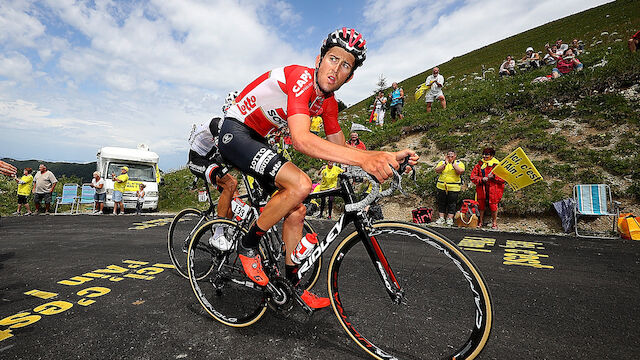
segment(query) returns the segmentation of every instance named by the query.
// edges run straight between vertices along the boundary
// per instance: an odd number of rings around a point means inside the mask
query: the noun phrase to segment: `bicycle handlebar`
[[[352,170],[344,173],[345,176],[350,177],[361,177],[368,178],[372,185],[371,192],[363,199],[355,203],[345,205],[345,212],[357,212],[369,205],[379,198],[389,196],[398,188],[403,194],[401,183],[402,178],[399,172],[392,167],[391,168],[393,175],[391,186],[386,190],[380,192],[380,184],[374,176],[357,167]],[[412,176],[415,182],[415,167],[409,164],[409,157],[406,157],[404,161],[400,164],[399,168],[403,173],[408,165],[412,170],[413,175]]]

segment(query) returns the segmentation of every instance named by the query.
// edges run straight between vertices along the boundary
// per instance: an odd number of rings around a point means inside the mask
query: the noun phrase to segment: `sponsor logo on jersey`
[[[308,81],[312,79],[312,75],[311,75],[308,70],[305,70],[292,88],[295,94],[295,97],[298,97],[314,83]]]
[[[273,151],[266,148],[261,148],[258,152],[253,158],[251,163],[250,168],[255,171],[260,175],[264,175],[264,172],[267,165],[276,155]]]
[[[205,166],[200,166],[195,164],[190,161],[189,160],[188,166],[191,170],[199,172],[203,172],[207,169],[206,168]]]
[[[267,111],[267,115],[271,118],[273,122],[280,126],[284,126],[287,124],[285,120],[281,117],[280,116],[275,109],[270,109],[272,110]]]
[[[282,163],[279,159],[275,164],[272,169],[269,173],[269,174],[271,177],[275,177],[282,165]]]
[[[249,96],[251,97],[246,97],[241,103],[237,104],[238,108],[242,114],[242,115],[246,115],[253,110],[256,106],[256,97],[254,96]]]
[[[316,96],[316,97],[309,105],[309,110],[311,115],[320,115],[322,112],[322,106],[324,101],[324,97],[320,96]]]
[[[223,136],[222,141],[224,144],[228,144],[233,138],[233,134],[229,133],[228,133]]]

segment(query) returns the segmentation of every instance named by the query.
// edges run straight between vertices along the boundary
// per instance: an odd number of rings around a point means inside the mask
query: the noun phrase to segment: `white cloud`
[[[30,2],[17,0],[6,0],[0,3],[0,43],[10,43],[19,46],[27,47],[31,48],[36,47],[36,39],[44,34],[45,26],[36,18],[27,14],[30,10]]]
[[[32,70],[32,65],[30,61],[23,55],[17,52],[13,51],[4,56],[5,55],[0,54],[0,75],[8,78],[13,79],[24,81],[29,81],[31,76]]]

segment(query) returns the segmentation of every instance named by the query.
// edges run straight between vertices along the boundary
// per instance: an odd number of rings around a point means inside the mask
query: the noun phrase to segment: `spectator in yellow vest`
[[[316,116],[312,118],[311,117],[311,121],[310,130],[313,134],[318,135],[321,129],[321,128],[323,121],[322,117],[320,116]]]
[[[316,186],[313,192],[318,192],[324,190],[332,189],[337,187],[338,175],[344,171],[340,167],[335,165],[332,161],[328,161],[326,166],[321,169],[320,173],[321,177],[321,181],[320,185]],[[334,197],[329,195],[328,200],[328,219],[331,219]],[[320,213],[319,217],[321,217],[324,210],[325,202],[325,198],[321,198]]]
[[[465,164],[457,159],[456,151],[451,150],[446,153],[444,160],[439,161],[435,168],[436,173],[440,174],[437,183],[437,200],[439,217],[435,224],[442,225],[445,223],[445,213],[447,217],[446,224],[450,226],[453,225],[453,221],[456,210],[456,206],[462,183],[461,176],[465,170]]]
[[[31,193],[31,189],[33,185],[33,176],[31,175],[32,169],[30,168],[25,168],[23,173],[24,175],[20,178],[18,178],[14,174],[15,180],[18,184],[17,194],[18,200],[17,198],[18,205],[17,210],[13,215],[21,215],[21,208],[23,204],[26,207],[27,211],[26,215],[32,215],[28,201],[28,197]]]
[[[112,173],[112,179],[114,182],[114,190],[112,199],[114,203],[113,215],[116,215],[118,207],[120,208],[120,215],[124,215],[124,208],[123,197],[129,177],[127,173],[129,169],[126,165],[121,168],[121,174],[117,177]]]

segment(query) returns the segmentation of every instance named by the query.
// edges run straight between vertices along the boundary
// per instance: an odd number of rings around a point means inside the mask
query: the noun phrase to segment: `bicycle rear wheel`
[[[171,261],[178,273],[185,278],[189,278],[186,266],[187,262],[187,247],[192,236],[200,226],[208,220],[205,216],[203,212],[197,209],[188,208],[180,211],[174,218],[169,226],[168,235],[168,250]]]
[[[336,248],[329,266],[329,292],[335,314],[343,327],[354,341],[374,358],[381,359],[473,359],[479,354],[488,340],[493,317],[489,291],[482,276],[474,264],[456,245],[437,233],[406,223],[382,222],[373,225],[373,251],[383,253],[404,295],[397,304],[392,301],[377,270],[386,268],[384,261],[373,264],[364,244],[357,232],[350,234]],[[394,278],[387,273],[387,285],[394,288]]]
[[[187,266],[189,278],[192,288],[200,304],[211,317],[226,325],[236,327],[244,327],[254,323],[263,316],[266,310],[267,300],[265,292],[248,278],[245,274],[240,260],[235,250],[237,241],[246,231],[233,221],[222,219],[216,219],[206,223],[199,228],[192,238],[188,249]],[[231,250],[223,252],[209,246],[208,242],[214,227],[223,227],[226,238],[235,242]],[[212,265],[211,271],[199,279],[196,275],[204,272]]]

